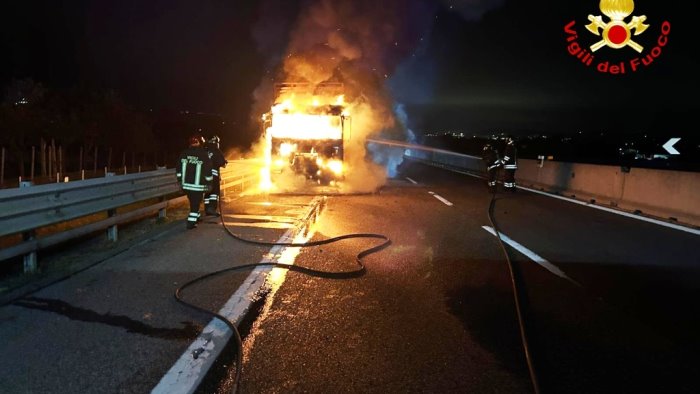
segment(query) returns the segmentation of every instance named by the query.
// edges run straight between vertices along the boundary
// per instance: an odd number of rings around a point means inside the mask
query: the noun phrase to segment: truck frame
[[[267,142],[267,157],[270,163],[270,170],[273,175],[290,171],[295,174],[303,174],[306,178],[325,185],[339,182],[344,179],[345,140],[350,137],[351,119],[343,102],[343,83],[327,82],[314,85],[307,83],[287,83],[275,83],[273,103],[270,111],[263,115],[263,129]]]

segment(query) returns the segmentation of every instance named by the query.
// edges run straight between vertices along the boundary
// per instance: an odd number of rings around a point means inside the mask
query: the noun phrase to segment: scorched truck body
[[[344,141],[350,137],[351,119],[347,113],[343,100],[343,85],[339,83],[323,83],[316,85],[305,83],[277,83],[275,87],[274,102],[269,113],[263,114],[263,128],[267,142],[271,173],[278,174],[289,171],[295,174],[300,174],[320,184],[329,184],[343,180],[344,175]]]

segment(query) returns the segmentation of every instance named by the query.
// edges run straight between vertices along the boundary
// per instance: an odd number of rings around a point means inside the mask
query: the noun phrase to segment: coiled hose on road
[[[496,223],[494,215],[494,209],[497,201],[495,192],[494,191],[489,205],[488,216],[507,262],[509,270],[514,298],[521,339],[523,346],[528,369],[535,394],[540,394],[540,388],[530,348],[524,321],[520,297],[520,290],[516,276],[513,262],[511,261],[510,256],[500,236],[500,232]]]
[[[391,240],[382,234],[368,233],[362,233],[348,234],[322,240],[303,243],[286,243],[255,241],[239,237],[231,231],[224,221],[222,213],[220,220],[224,229],[228,235],[239,241],[250,244],[267,246],[308,247],[324,245],[346,239],[357,238],[372,238],[385,240],[381,244],[362,251],[356,255],[356,263],[358,267],[354,270],[341,272],[323,271],[301,266],[276,263],[256,263],[227,268],[200,276],[185,283],[176,290],[175,297],[177,301],[193,309],[210,315],[224,322],[232,331],[237,342],[236,369],[233,385],[232,392],[237,393],[242,369],[242,339],[236,326],[224,316],[212,311],[184,301],[181,294],[187,287],[206,279],[227,272],[249,269],[261,266],[279,267],[293,271],[315,276],[332,279],[342,279],[355,278],[363,275],[366,269],[362,261],[364,257],[390,246]],[[540,388],[525,327],[520,297],[520,290],[513,263],[507,250],[500,236],[500,232],[494,216],[494,211],[497,199],[493,192],[488,211],[489,220],[495,233],[508,265],[521,339],[523,346],[529,374],[535,394],[540,394]],[[223,212],[221,201],[219,201],[219,211]]]
[[[226,233],[236,240],[250,244],[265,246],[306,247],[318,246],[332,243],[347,239],[358,238],[369,238],[380,239],[384,241],[380,244],[362,251],[356,255],[355,261],[358,267],[354,270],[338,272],[318,270],[306,267],[272,262],[268,263],[255,263],[226,268],[197,277],[185,283],[176,289],[175,294],[176,300],[190,308],[212,316],[224,322],[232,332],[235,338],[238,350],[236,356],[236,372],[233,380],[232,393],[237,393],[242,372],[242,352],[243,348],[242,339],[237,327],[223,315],[187,302],[182,297],[182,292],[188,287],[203,280],[228,272],[252,269],[262,266],[277,267],[314,276],[331,279],[346,279],[360,277],[365,273],[366,269],[362,261],[364,257],[384,249],[391,244],[391,240],[384,235],[372,233],[359,233],[347,234],[322,240],[302,243],[286,242],[272,242],[256,241],[242,238],[232,232],[225,222],[221,213],[220,220]],[[219,212],[223,213],[221,199],[219,199]]]

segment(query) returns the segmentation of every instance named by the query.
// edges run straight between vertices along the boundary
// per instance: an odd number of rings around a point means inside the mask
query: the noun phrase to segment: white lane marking
[[[185,351],[152,391],[151,394],[191,394],[195,392],[205,376],[233,334],[227,325],[215,317],[207,325],[199,336]],[[277,268],[269,266],[262,266],[254,268],[244,282],[225,304],[218,313],[232,322],[237,326],[247,313],[257,293],[265,282],[267,273]],[[292,264],[300,248],[296,247],[287,247],[278,245],[273,248],[259,263],[277,263]],[[305,238],[301,234],[294,238],[295,229],[289,229],[276,243],[305,243],[312,234],[310,231]]]
[[[542,191],[520,186],[515,186],[518,188],[530,191],[539,194],[589,207],[631,218],[640,220],[686,232],[697,235],[700,235],[700,229],[694,229],[671,223],[669,223],[656,219],[646,217],[610,208],[561,196],[556,195]]]
[[[427,192],[432,195],[443,203],[448,206],[453,206],[453,203],[452,203],[446,199],[435,193],[431,191]]]
[[[623,211],[605,207],[569,198],[538,190],[516,185],[517,188],[529,191],[550,197],[570,202],[611,213],[639,220],[678,230],[690,233],[696,235],[700,235],[700,229],[695,229],[684,226],[666,222],[660,220],[637,215]],[[485,179],[485,177],[480,175],[460,170],[435,166],[450,171],[470,176],[481,179]]]
[[[411,178],[410,177],[406,177],[406,179],[410,182],[414,184],[418,184],[418,182],[417,182]]]
[[[570,278],[559,268],[517,242],[513,240],[504,234],[500,232],[499,233],[501,240],[546,269],[552,273],[577,285],[582,286],[577,282]],[[496,237],[497,235],[494,229],[489,226],[483,226],[481,227]]]

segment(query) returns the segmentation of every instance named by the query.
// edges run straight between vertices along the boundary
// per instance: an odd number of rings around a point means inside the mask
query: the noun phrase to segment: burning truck
[[[308,179],[322,185],[333,185],[344,179],[344,142],[351,136],[351,120],[344,102],[343,83],[326,82],[314,85],[307,83],[277,83],[274,87],[274,97],[271,110],[262,116],[263,131],[266,141],[267,149],[265,153],[265,159],[270,172],[271,179],[286,174],[302,175]]]

